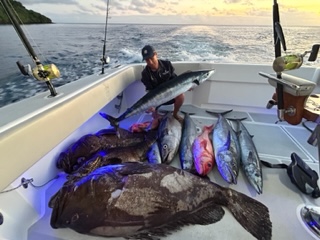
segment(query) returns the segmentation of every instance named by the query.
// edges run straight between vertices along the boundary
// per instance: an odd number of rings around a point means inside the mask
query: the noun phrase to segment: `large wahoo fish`
[[[100,113],[100,115],[108,120],[112,126],[117,127],[122,120],[143,112],[152,107],[158,106],[165,103],[190,89],[195,87],[199,85],[205,81],[214,73],[214,69],[210,70],[202,70],[186,72],[171,80],[165,82],[156,88],[152,90],[147,93],[121,115],[117,118],[110,116],[105,113]]]

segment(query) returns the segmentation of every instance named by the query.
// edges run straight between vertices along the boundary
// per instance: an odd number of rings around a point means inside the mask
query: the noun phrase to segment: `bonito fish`
[[[165,163],[169,164],[177,154],[181,140],[182,130],[182,126],[180,122],[175,118],[173,116],[171,112],[168,112],[162,119],[159,126],[158,131],[158,138],[157,140],[159,145],[160,155],[163,163]]]
[[[100,115],[109,121],[112,126],[117,127],[121,121],[132,116],[143,112],[152,107],[158,106],[165,103],[190,89],[195,87],[199,85],[205,81],[213,74],[214,70],[200,70],[196,71],[192,71],[186,72],[171,80],[163,83],[155,89],[151,90],[147,93],[129,108],[120,116],[117,118],[110,116],[105,113],[100,113]]]
[[[254,188],[258,194],[261,194],[262,192],[263,185],[262,168],[258,152],[253,141],[252,137],[245,126],[241,121],[240,119],[237,119],[238,126],[238,130],[239,132],[238,137],[240,145],[241,153],[241,165],[243,170],[249,181],[249,182]]]
[[[209,135],[212,131],[214,127],[214,125],[210,125],[212,126],[204,126],[202,132],[195,140],[193,144],[192,149],[194,160],[194,164],[197,171],[199,175],[204,176],[205,176],[212,170],[214,163],[214,157],[215,159],[212,142],[209,137]]]
[[[184,170],[190,171],[193,168],[194,164],[194,159],[192,151],[192,146],[198,134],[197,132],[197,128],[194,122],[188,113],[185,113],[182,129],[182,133],[179,151],[179,155],[181,167]]]
[[[239,172],[240,160],[240,147],[237,135],[233,129],[222,114],[218,114],[218,120],[213,130],[213,135],[212,139],[215,156],[215,160],[219,171],[224,180],[230,183],[237,184],[237,177]],[[207,111],[208,113],[217,114],[213,112]]]
[[[186,225],[195,224],[207,225],[220,221],[224,215],[223,206],[227,208],[241,225],[258,240],[271,240],[272,228],[268,208],[258,201],[232,189],[225,188],[196,176],[186,171],[164,164],[136,163],[124,163],[122,164],[105,166],[97,169],[82,178],[67,182],[50,200],[49,205],[52,209],[52,213],[50,223],[53,228],[70,228],[79,233],[109,237],[121,237],[133,239],[152,239],[168,235]],[[229,225],[228,232],[234,229]],[[211,230],[214,231],[214,225]]]

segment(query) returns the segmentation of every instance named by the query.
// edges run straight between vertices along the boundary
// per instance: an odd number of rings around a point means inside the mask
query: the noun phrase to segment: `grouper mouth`
[[[69,194],[61,194],[62,189],[56,193],[51,199],[49,202],[49,207],[52,208],[52,212],[50,222],[51,227],[55,229],[60,228],[65,226],[59,226],[59,224],[57,224],[58,218],[61,214],[65,204],[65,197]],[[61,196],[63,196],[63,199],[61,199]]]

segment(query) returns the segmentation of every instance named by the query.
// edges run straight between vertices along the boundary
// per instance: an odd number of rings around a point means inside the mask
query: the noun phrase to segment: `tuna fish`
[[[181,168],[184,170],[190,171],[193,168],[194,164],[194,159],[192,151],[192,145],[198,134],[196,125],[195,124],[188,113],[185,113],[182,129],[182,133],[179,151],[179,153]]]
[[[215,159],[212,143],[208,135],[212,132],[214,125],[210,125],[212,126],[204,126],[203,129],[202,133],[196,138],[193,144],[192,149],[194,160],[194,164],[197,171],[199,175],[204,176],[205,176],[212,170],[214,163],[214,157]]]
[[[241,165],[244,172],[247,177],[249,182],[254,188],[258,194],[261,194],[262,192],[263,185],[262,168],[258,152],[253,141],[252,137],[245,126],[241,121],[241,119],[237,119],[238,127],[237,131],[238,130],[239,132],[238,137],[240,145],[241,153]]]
[[[158,106],[165,103],[190,89],[194,88],[202,83],[208,79],[214,72],[213,68],[212,70],[202,70],[186,72],[171,80],[163,83],[156,88],[152,90],[147,93],[129,108],[120,116],[117,118],[110,116],[105,113],[100,113],[100,115],[109,121],[112,126],[117,127],[122,120],[143,112],[152,107]]]
[[[182,131],[182,126],[180,122],[175,118],[173,116],[171,112],[168,112],[162,119],[159,126],[158,131],[158,141],[161,158],[163,163],[167,163],[167,164],[171,163],[171,162],[178,152],[181,139]]]
[[[218,120],[213,130],[213,136],[212,138],[216,164],[221,175],[226,182],[236,184],[237,182],[237,177],[239,172],[240,160],[240,147],[236,133],[223,116],[224,112],[223,114],[218,114]],[[218,113],[207,111],[209,113],[216,114]]]
[[[121,138],[118,137],[114,129],[105,129],[101,130],[95,134],[88,134],[82,137],[74,143],[69,146],[66,150],[60,153],[57,160],[57,168],[63,170],[67,173],[72,173],[78,169],[81,165],[89,159],[96,153],[101,150],[105,150],[110,148],[131,146],[143,141],[146,137],[146,133],[132,133],[124,129],[119,128]]]
[[[246,195],[229,188],[225,188],[209,181],[196,176],[186,171],[164,164],[136,163],[124,163],[122,164],[105,166],[97,169],[82,178],[67,182],[50,200],[49,205],[52,209],[52,213],[50,223],[52,228],[69,228],[81,234],[95,235],[109,237],[121,237],[133,239],[153,239],[162,237],[177,231],[186,225],[193,225],[197,224],[206,225],[218,222],[224,217],[224,207],[228,209],[238,222],[251,234],[259,240],[271,240],[272,228],[268,208],[258,201]],[[228,232],[233,230],[232,226],[228,226]],[[211,231],[215,231],[213,225]],[[201,240],[201,234],[197,237]]]

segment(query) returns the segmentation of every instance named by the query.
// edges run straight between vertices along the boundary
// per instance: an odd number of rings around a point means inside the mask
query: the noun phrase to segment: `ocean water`
[[[271,26],[218,26],[196,25],[151,25],[109,24],[107,29],[106,54],[111,60],[108,67],[125,64],[142,62],[140,49],[146,44],[150,44],[155,47],[160,58],[176,61],[199,61],[211,61],[219,63],[266,63],[271,65],[274,57],[273,31]],[[53,85],[57,87],[101,71],[101,61],[105,26],[101,24],[48,24],[44,25],[26,25],[23,29],[36,53],[43,64],[55,63],[61,72],[61,77],[52,81]],[[44,83],[21,74],[16,64],[18,60],[24,65],[29,64],[33,67],[35,66],[32,60],[14,29],[11,25],[1,25],[0,30],[1,39],[0,50],[1,55],[0,62],[0,107],[32,96],[39,92],[48,91]],[[286,40],[288,53],[302,53],[307,50],[311,50],[312,45],[320,42],[320,27],[288,27],[282,26]],[[320,65],[320,56],[316,63],[304,63],[308,65]]]

